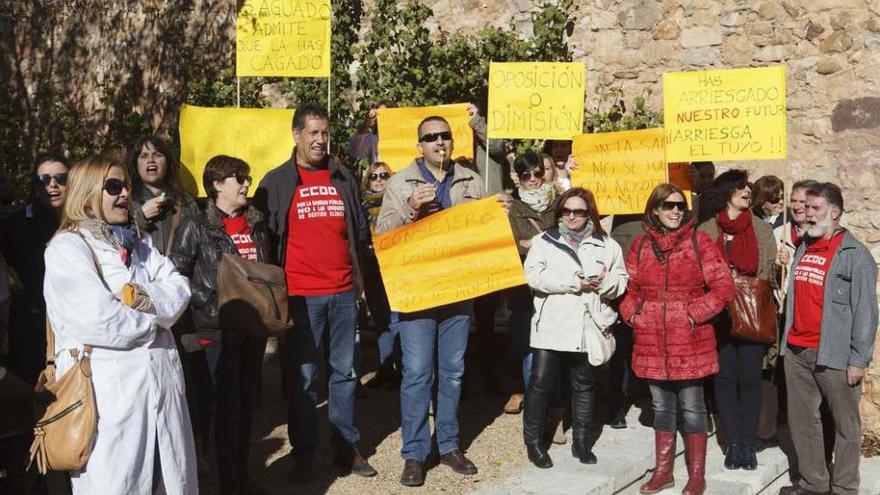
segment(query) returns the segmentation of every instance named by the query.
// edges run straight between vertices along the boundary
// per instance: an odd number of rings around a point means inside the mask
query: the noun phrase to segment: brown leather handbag
[[[293,326],[289,315],[286,276],[283,268],[274,265],[247,260],[235,254],[223,253],[218,267],[217,276],[219,320],[220,327],[259,337],[282,336]]]
[[[769,282],[755,277],[738,275],[734,277],[735,289],[735,297],[728,307],[731,320],[730,336],[753,342],[765,344],[771,344],[777,341],[778,326],[776,301],[773,295],[773,288]]]

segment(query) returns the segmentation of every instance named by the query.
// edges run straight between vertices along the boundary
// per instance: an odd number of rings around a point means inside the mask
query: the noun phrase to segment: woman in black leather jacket
[[[192,294],[191,305],[194,322],[201,342],[209,341],[205,348],[215,388],[216,412],[214,434],[217,468],[221,493],[250,493],[253,487],[246,470],[249,449],[253,401],[258,385],[266,339],[229,329],[221,330],[218,319],[217,268],[223,253],[237,254],[252,261],[268,262],[269,251],[266,225],[263,215],[248,203],[247,195],[251,182],[248,165],[240,159],[221,155],[208,160],[203,176],[203,183],[209,197],[205,211],[199,215],[185,219],[175,241],[170,257],[180,272],[190,278]]]

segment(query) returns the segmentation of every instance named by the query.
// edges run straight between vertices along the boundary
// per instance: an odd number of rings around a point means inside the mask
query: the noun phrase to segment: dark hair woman
[[[199,209],[193,198],[181,189],[179,175],[179,165],[172,150],[165,142],[155,136],[147,135],[140,137],[131,148],[128,164],[134,190],[132,192],[134,218],[139,229],[143,232],[148,233],[159,251],[166,254],[170,250],[176,230],[181,223],[183,217],[198,215]]]
[[[725,435],[726,453],[724,464],[727,469],[756,469],[757,463],[755,444],[762,399],[761,381],[763,365],[772,366],[778,353],[778,345],[769,346],[729,336],[729,317],[721,320],[724,328],[719,328],[718,341],[719,371],[714,378],[714,394]],[[730,170],[717,177],[712,188],[704,194],[705,212],[711,216],[698,228],[709,235],[721,251],[728,269],[734,275],[752,276],[775,285],[776,242],[770,225],[751,213],[751,189],[746,171]]]
[[[46,345],[44,328],[45,310],[43,291],[45,266],[44,253],[47,244],[57,230],[67,195],[70,164],[62,154],[49,152],[40,154],[34,161],[31,176],[31,200],[27,205],[5,218],[0,237],[0,248],[10,268],[21,282],[22,289],[12,294],[10,310],[9,350],[10,371],[33,385],[45,364]]]
[[[593,367],[601,356],[588,354],[585,343],[590,332],[606,332],[618,317],[610,302],[625,292],[627,277],[620,248],[602,229],[594,197],[591,192],[582,188],[572,188],[560,197],[554,209],[556,226],[533,238],[524,266],[528,283],[534,294],[534,313],[529,343],[533,351],[531,374],[526,394],[523,419],[523,434],[529,458],[539,468],[552,468],[552,462],[543,443],[543,426],[549,395],[559,379],[559,373],[563,363],[569,365],[572,394],[572,453],[581,463],[592,464],[598,462],[587,439],[595,405]]]
[[[620,315],[634,330],[632,366],[635,375],[648,381],[654,408],[656,466],[651,479],[639,489],[644,494],[656,493],[674,485],[673,470],[678,414],[682,415],[682,426],[688,453],[689,480],[682,494],[699,495],[705,492],[705,461],[707,441],[707,415],[703,394],[703,379],[717,372],[718,364],[712,320],[734,298],[733,280],[717,246],[706,234],[695,230],[695,222],[690,216],[683,191],[677,186],[669,183],[656,186],[648,200],[643,220],[645,232],[633,241],[626,263],[630,278],[626,294],[619,307]]]
[[[252,181],[248,164],[237,158],[222,155],[213,157],[207,162],[203,175],[203,183],[209,197],[204,213],[184,219],[170,256],[180,272],[190,278],[192,290],[192,314],[198,334],[212,341],[206,348],[207,358],[214,378],[216,407],[214,433],[217,468],[221,493],[249,493],[251,481],[247,474],[253,403],[259,378],[266,341],[242,331],[221,330],[217,300],[217,268],[224,253],[236,254],[251,261],[269,262],[267,227],[263,215],[248,203],[247,194]]]

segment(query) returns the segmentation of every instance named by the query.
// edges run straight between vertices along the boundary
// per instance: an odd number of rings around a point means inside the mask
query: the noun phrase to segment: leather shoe
[[[414,459],[407,459],[400,479],[401,486],[415,487],[422,486],[425,480],[424,475],[423,463]]]
[[[440,458],[440,463],[450,467],[456,473],[464,475],[472,475],[477,473],[477,467],[468,459],[464,455],[458,448],[452,451],[441,455]]]
[[[543,469],[549,469],[554,465],[545,448],[527,445],[527,454],[530,461],[537,467]]]
[[[742,446],[740,450],[740,456],[739,467],[746,470],[755,470],[758,465],[756,454],[756,449],[751,446]]]
[[[735,443],[730,443],[727,447],[724,460],[724,467],[729,470],[735,470],[741,468],[741,454],[739,445]]]
[[[778,491],[779,495],[830,495],[831,492],[818,492],[805,489],[797,485],[783,487]]]
[[[372,467],[359,451],[357,448],[353,448],[351,452],[347,455],[334,458],[333,460],[333,464],[345,472],[346,474],[351,473],[364,477],[372,477],[377,475],[377,471]]]

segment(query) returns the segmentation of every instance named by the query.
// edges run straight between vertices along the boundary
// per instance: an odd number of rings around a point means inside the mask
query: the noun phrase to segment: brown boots
[[[675,453],[675,441],[676,433],[663,431],[659,430],[655,430],[655,446],[656,464],[651,479],[640,487],[640,493],[645,494],[655,494],[667,488],[674,486],[673,468]]]
[[[688,455],[688,466],[689,480],[681,495],[703,495],[706,487],[705,476],[705,464],[707,444],[707,433],[702,432],[700,433],[691,433],[685,435],[686,448]]]

